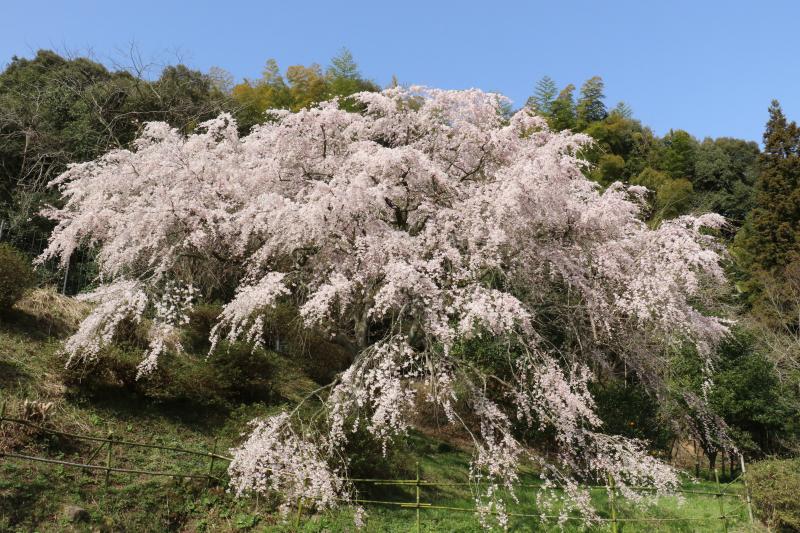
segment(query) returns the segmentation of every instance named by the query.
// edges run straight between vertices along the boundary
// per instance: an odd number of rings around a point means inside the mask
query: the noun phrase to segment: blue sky
[[[275,57],[280,65],[325,63],[343,47],[351,49],[364,74],[384,86],[394,73],[402,83],[415,83],[448,88],[476,87],[503,92],[521,106],[541,76],[550,75],[560,85],[579,84],[595,74],[605,78],[608,106],[625,99],[637,117],[661,135],[671,128],[682,128],[697,136],[732,136],[760,141],[770,99],[779,98],[790,118],[800,119],[800,1],[682,0],[506,2],[430,1],[247,1],[47,1],[6,1],[0,11],[0,64],[5,65],[13,55],[30,56],[39,48],[92,54],[102,62],[125,61],[124,53],[134,41],[144,59],[165,63],[179,59],[203,71],[216,64],[231,72],[236,79],[258,77],[266,58]]]

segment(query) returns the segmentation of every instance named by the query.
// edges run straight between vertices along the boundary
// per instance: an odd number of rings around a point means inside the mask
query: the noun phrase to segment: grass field
[[[0,531],[50,532],[63,531],[272,531],[337,532],[354,530],[351,510],[346,509],[314,516],[304,511],[296,528],[296,513],[283,522],[274,512],[274,502],[262,499],[235,499],[220,486],[208,486],[207,480],[111,474],[109,490],[105,492],[103,471],[86,471],[61,465],[37,463],[0,456]],[[223,454],[235,444],[251,418],[273,412],[291,401],[297,390],[309,385],[303,377],[286,370],[280,375],[292,377],[276,388],[277,394],[270,402],[253,402],[237,406],[194,403],[184,400],[146,398],[121,386],[82,391],[80,387],[65,387],[62,377],[63,361],[58,354],[59,340],[28,322],[29,317],[22,316],[0,323],[0,398],[10,415],[19,412],[25,399],[54,402],[50,423],[59,430],[101,436],[110,432],[119,439],[210,451],[215,444]],[[428,436],[413,433],[402,444],[392,464],[405,464],[404,468],[375,472],[375,477],[413,477],[413,463],[418,460],[424,480],[447,483],[465,482],[469,453]],[[0,449],[78,462],[85,462],[97,449],[97,445],[63,437],[34,434],[22,435],[7,422],[0,427]],[[116,447],[110,459],[115,466],[149,470],[206,474],[209,458],[150,449]],[[711,518],[719,516],[718,501],[711,495],[687,494],[682,502],[674,497],[660,499],[646,510],[622,501],[618,506],[619,518]],[[415,510],[383,505],[368,505],[367,532],[407,532],[415,529]],[[430,509],[421,511],[421,530],[432,532],[480,531],[477,519],[472,513]],[[620,523],[620,532],[657,531],[723,531],[721,520]],[[444,506],[469,508],[474,504],[467,486],[428,487],[421,487],[421,502]],[[414,487],[378,486],[363,487],[365,499],[414,502]],[[729,531],[747,530],[746,510],[737,498],[724,500],[729,517]],[[558,531],[559,527],[531,518],[511,518],[510,531]],[[510,507],[510,512],[535,513],[535,488],[519,489],[519,503]],[[70,522],[64,510],[71,505],[82,507],[88,515],[82,522]],[[609,517],[606,491],[598,490],[592,494],[604,517]],[[563,531],[584,531],[587,527],[577,522],[567,522]],[[692,484],[694,490],[715,491],[714,483]],[[93,463],[104,464],[106,452],[101,449]],[[523,482],[535,484],[537,478],[530,473],[523,476]],[[214,473],[224,477],[224,465],[218,461]],[[599,524],[592,531],[609,531],[609,524]]]

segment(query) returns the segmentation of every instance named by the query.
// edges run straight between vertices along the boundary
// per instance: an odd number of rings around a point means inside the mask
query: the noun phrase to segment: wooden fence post
[[[210,460],[208,474],[208,482],[207,486],[211,487],[210,486],[212,481],[212,476],[215,457],[217,449],[217,437],[214,440],[212,451],[210,455]]]
[[[751,498],[749,486],[747,482],[747,478],[744,459],[742,454],[740,454],[740,458],[741,472],[743,482],[745,490],[745,494],[748,511],[750,526],[750,530],[754,532],[754,516],[753,514]]]
[[[300,522],[302,513],[304,497],[301,497],[298,503],[298,508],[295,523],[295,531],[299,531]]]
[[[0,406],[0,426],[1,426],[4,419],[6,406],[6,402],[4,400]],[[0,227],[0,235],[2,232],[2,227]],[[2,457],[2,451],[0,451],[0,457]]]
[[[106,460],[105,485],[105,489],[106,495],[108,492],[109,482],[110,478],[111,468],[112,444],[113,438],[113,432],[108,430],[107,439],[108,437]]]
[[[607,473],[607,481],[608,479],[607,490],[609,491],[610,499],[611,525],[611,529],[612,533],[618,533],[618,527],[616,509],[616,492],[614,480],[612,475]]]
[[[421,532],[420,501],[420,476],[419,463],[417,460],[416,465],[416,521],[416,532],[419,533]]]
[[[723,494],[719,479],[719,473],[717,468],[714,469],[715,481],[716,481],[718,494],[717,497],[719,500],[720,517],[722,521],[723,525],[723,531],[726,533],[728,532],[727,517],[725,516],[724,505],[724,494]]]

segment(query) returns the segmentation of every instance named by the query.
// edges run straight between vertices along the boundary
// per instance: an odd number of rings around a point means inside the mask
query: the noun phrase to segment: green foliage
[[[757,177],[759,149],[757,143],[723,137],[716,139],[705,139],[697,148],[696,155],[694,184],[697,189],[703,191],[723,190],[730,191],[738,181],[747,186],[753,186]]]
[[[143,121],[162,120],[188,132],[200,121],[213,117],[226,108],[226,101],[209,76],[180,65],[166,67],[154,82],[138,78],[125,71],[112,72],[102,65],[85,58],[66,59],[50,51],[40,50],[34,59],[14,58],[0,76],[0,133],[0,155],[4,163],[0,170],[7,202],[11,193],[9,179],[21,180],[29,186],[41,186],[64,169],[67,163],[92,159],[111,148],[125,146],[136,134]]]
[[[787,460],[768,460],[753,464],[747,474],[753,501],[759,516],[768,526],[778,531],[788,532],[800,530],[800,481],[800,459],[791,459]]]
[[[609,379],[590,384],[590,390],[597,404],[597,413],[603,421],[605,430],[611,433],[644,440],[648,442],[655,448],[663,451],[668,449],[673,435],[668,424],[661,420],[659,414],[659,405],[656,399],[641,385],[620,380]]]
[[[595,180],[604,185],[608,185],[615,181],[620,181],[623,176],[625,165],[625,161],[621,156],[614,154],[603,154],[600,158],[594,173]]]
[[[764,136],[764,151],[760,158],[761,171],[756,184],[755,206],[749,217],[747,227],[739,241],[739,248],[747,249],[747,261],[751,269],[773,273],[794,261],[800,260],[800,129],[795,122],[788,122],[777,101],[773,101],[769,111],[770,115]]]
[[[164,121],[186,132],[191,131],[197,124],[233,107],[231,101],[210,76],[180,65],[166,67],[154,81],[125,70],[113,71],[87,58],[68,59],[48,50],[40,50],[32,60],[14,57],[0,76],[0,210],[4,237],[30,255],[40,254],[52,229],[51,222],[37,216],[44,205],[58,203],[57,191],[46,184],[63,171],[69,163],[91,160],[111,149],[127,147],[146,121]]]
[[[608,115],[604,101],[604,83],[601,77],[595,76],[585,82],[581,89],[581,96],[578,101],[576,110],[578,123],[580,125],[587,125],[593,122],[605,119]]]
[[[526,105],[541,115],[547,116],[551,114],[553,103],[559,93],[555,82],[549,76],[545,76],[537,83],[534,95],[529,98]]]
[[[197,303],[188,314],[189,320],[188,324],[182,329],[182,336],[181,343],[186,350],[192,353],[199,354],[203,354],[208,352],[211,346],[209,340],[211,330],[216,323],[218,317],[222,310],[222,306],[217,303]]]
[[[737,433],[738,446],[744,451],[754,454],[781,452],[781,435],[790,436],[798,430],[790,401],[792,394],[779,380],[774,365],[758,348],[754,335],[749,331],[736,329],[734,334],[725,339],[718,349],[719,356],[710,401],[714,409]]]
[[[380,88],[372,82],[362,77],[352,55],[347,49],[343,49],[339,54],[331,60],[331,64],[324,73],[321,67],[315,63],[309,66],[295,65],[289,66],[283,76],[277,63],[273,58],[268,60],[260,80],[246,80],[233,88],[232,94],[239,107],[237,111],[237,117],[241,131],[248,131],[252,126],[265,120],[265,112],[270,109],[287,109],[295,111],[335,97],[342,97],[342,107],[349,110],[356,110],[357,104],[346,97],[361,91],[376,91]]]
[[[275,379],[278,356],[273,353],[241,343],[223,343],[211,354],[200,353],[162,354],[157,372],[139,378],[137,367],[142,358],[142,350],[117,343],[110,347],[95,361],[63,371],[65,383],[75,391],[94,397],[123,393],[152,402],[208,407],[212,406],[230,408],[240,404],[271,401],[279,396]]]
[[[18,250],[9,244],[4,243],[0,245],[0,312],[6,312],[21,298],[25,291],[33,285],[34,277],[30,262],[27,257]]]
[[[790,401],[793,395],[779,380],[774,365],[759,348],[753,333],[737,326],[723,341],[717,349],[711,388],[707,395],[710,408],[732,429],[731,434],[737,447],[751,456],[756,456],[785,451],[783,439],[797,437],[798,427],[793,415],[795,409]],[[701,398],[705,376],[700,360],[681,351],[673,360],[673,391],[679,394],[689,392]]]
[[[609,115],[615,115],[625,119],[631,119],[633,115],[633,111],[631,107],[626,103],[620,100],[612,110]]]
[[[661,169],[674,179],[686,179],[693,182],[695,171],[695,165],[697,146],[697,141],[688,133],[682,130],[672,130],[661,139],[658,154],[658,168]]]
[[[674,217],[685,212],[690,205],[693,197],[693,186],[687,179],[672,179],[665,173],[647,166],[640,174],[631,180],[632,183],[644,186],[654,193],[651,197],[652,210],[652,219],[656,222]]]
[[[650,217],[652,223],[691,212],[717,212],[726,217],[731,224],[722,233],[723,237],[732,238],[753,206],[753,187],[759,172],[759,149],[756,143],[730,138],[706,139],[701,143],[684,130],[672,130],[661,139],[632,117],[632,109],[621,101],[609,113],[605,109],[602,78],[594,77],[584,83],[578,103],[574,104],[574,86],[568,85],[556,99],[552,98],[554,87],[552,80],[545,78],[539,82],[535,94],[528,99],[528,105],[547,118],[552,128],[582,130],[597,142],[581,153],[595,166],[587,173],[590,178],[605,186],[614,181],[643,184],[652,190]],[[643,183],[649,180],[644,174],[655,171],[666,177],[655,183]]]
[[[788,122],[777,101],[773,101],[769,111],[770,116],[764,135],[764,150],[759,159],[760,172],[756,181],[754,206],[747,216],[746,222],[735,238],[734,253],[743,274],[738,287],[744,292],[756,315],[760,317],[773,326],[796,331],[800,325],[797,312],[800,307],[800,286],[795,272],[800,272],[800,129],[795,122]]]
[[[561,91],[555,101],[552,102],[549,118],[550,127],[556,130],[562,130],[571,129],[576,126],[576,113],[574,99],[575,85],[569,84]]]
[[[687,207],[690,206],[693,194],[693,187],[691,182],[687,179],[680,178],[678,179],[667,179],[656,191],[656,211],[658,220],[673,218],[685,212]]]
[[[665,173],[654,169],[650,167],[646,167],[641,173],[632,180],[632,183],[646,187],[652,191],[656,191],[665,183],[670,179]]]

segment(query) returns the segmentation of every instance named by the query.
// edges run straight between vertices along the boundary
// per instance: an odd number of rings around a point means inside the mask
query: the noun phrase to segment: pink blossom
[[[642,188],[614,184],[604,189],[585,178],[581,150],[592,142],[586,135],[550,131],[542,120],[523,110],[510,117],[503,111],[504,98],[492,93],[399,87],[353,96],[364,105],[363,113],[346,112],[334,101],[294,113],[280,112],[241,139],[230,116],[222,115],[186,137],[162,123],[150,123],[131,150],[115,150],[95,161],[73,165],[54,182],[64,197],[64,207],[46,211],[58,224],[40,261],[58,256],[64,264],[79,245],[95,247],[102,280],[113,280],[95,293],[97,307],[66,345],[71,364],[96,356],[123,319],[153,316],[153,343],[139,371],[152,372],[174,329],[180,325],[164,299],[171,286],[197,286],[198,298],[208,297],[229,279],[238,286],[211,333],[212,342],[241,339],[257,345],[262,341],[266,311],[284,297],[298,306],[305,325],[326,331],[352,350],[353,364],[339,377],[325,401],[327,419],[314,438],[294,433],[286,417],[257,423],[251,437],[237,451],[231,470],[235,490],[278,490],[290,501],[305,497],[329,507],[343,491],[329,473],[345,465],[339,452],[350,431],[362,424],[385,446],[407,429],[420,386],[453,423],[462,423],[455,399],[470,406],[476,419],[474,477],[492,481],[478,503],[503,515],[506,504],[497,493],[516,479],[517,465],[532,452],[516,438],[518,425],[553,428],[561,450],[556,458],[541,463],[549,480],[569,488],[575,505],[590,515],[587,499],[570,476],[603,469],[621,484],[649,483],[663,489],[676,481],[669,470],[647,458],[642,444],[603,434],[587,385],[592,365],[612,351],[649,384],[663,377],[665,365],[658,346],[687,342],[696,345],[710,366],[710,348],[727,332],[727,321],[703,314],[695,305],[706,289],[723,280],[718,246],[704,228],[717,229],[724,221],[719,216],[681,217],[650,229],[640,218]],[[470,357],[454,348],[480,335],[505,347],[500,361],[510,379],[484,374]],[[490,381],[512,407],[485,393]],[[553,326],[566,332],[558,343],[547,336]]]

